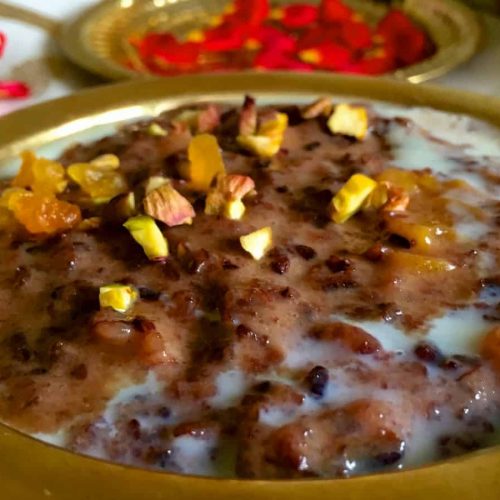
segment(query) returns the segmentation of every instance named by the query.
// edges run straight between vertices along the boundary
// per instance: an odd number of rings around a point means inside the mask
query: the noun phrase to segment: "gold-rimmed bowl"
[[[137,500],[240,499],[306,500],[311,498],[353,500],[439,500],[450,497],[466,500],[498,500],[500,489],[500,447],[495,447],[416,469],[340,480],[317,479],[296,481],[278,480],[272,481],[204,478],[149,471],[115,464],[78,455],[41,442],[0,424],[0,498],[22,500],[56,499],[67,500]],[[33,148],[44,154],[55,156],[66,146],[74,142],[94,139],[105,133],[113,133],[118,124],[152,115],[188,102],[207,100],[236,102],[246,93],[251,93],[262,101],[280,102],[310,99],[319,95],[349,96],[417,106],[425,106],[472,116],[487,121],[500,128],[500,100],[438,87],[416,86],[390,80],[345,77],[320,74],[306,75],[279,73],[251,75],[233,74],[137,81],[94,89],[16,112],[0,120],[0,173],[8,174],[19,152],[27,148]]]
[[[221,12],[229,0],[105,0],[79,15],[76,19],[62,26],[59,36],[60,44],[67,56],[76,63],[95,73],[111,79],[135,78],[148,74],[138,58],[134,48],[129,42],[130,38],[140,36],[150,31],[171,32],[182,38],[192,29],[207,26],[211,17]],[[436,52],[430,57],[416,64],[399,69],[389,75],[397,79],[418,83],[440,76],[469,59],[477,50],[481,37],[481,27],[474,13],[464,5],[456,0],[401,0],[393,3],[404,10],[426,30],[436,46]],[[371,0],[345,0],[349,4],[369,20],[375,22],[383,16],[388,8]],[[291,0],[273,0],[274,5],[288,4]],[[317,4],[319,0],[305,0]]]

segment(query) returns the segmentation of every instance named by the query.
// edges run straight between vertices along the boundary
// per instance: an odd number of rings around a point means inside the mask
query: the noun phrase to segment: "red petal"
[[[304,27],[317,21],[318,15],[318,9],[316,6],[304,4],[294,4],[284,8],[284,13],[283,18],[279,20],[284,26],[291,29]]]
[[[319,18],[320,22],[338,22],[348,20],[352,18],[354,11],[343,3],[341,0],[322,0],[322,1],[319,7]]]
[[[332,36],[331,32],[330,27],[320,26],[318,27],[314,27],[308,30],[302,34],[299,38],[297,42],[297,50],[304,50],[310,48],[315,47],[324,43],[331,41]]]
[[[277,69],[296,70],[307,71],[312,69],[310,65],[297,60],[293,56],[285,54],[281,52],[270,49],[261,51],[255,58],[253,65],[254,67],[262,69]]]
[[[169,33],[149,33],[140,40],[139,41],[133,40],[129,40],[132,44],[136,45],[139,52],[140,57],[144,59],[155,56],[159,50],[172,50],[178,43],[175,37]]]
[[[234,16],[238,17],[243,22],[250,27],[254,27],[262,24],[269,14],[269,5],[268,0],[235,0],[234,4],[235,8]]]
[[[351,64],[353,57],[352,51],[346,47],[334,42],[328,42],[308,50],[315,50],[319,58],[318,62],[315,62],[314,65],[319,68],[328,70],[341,71]]]
[[[30,91],[29,87],[25,84],[21,82],[15,81],[0,81],[0,99],[5,98],[24,98],[30,95]]]
[[[248,27],[253,28],[263,23],[269,14],[269,4],[268,0],[234,0],[234,13],[224,18],[232,23],[244,24]]]
[[[347,45],[353,49],[366,49],[372,46],[372,31],[366,23],[362,22],[345,21],[339,28],[341,40]]]
[[[183,44],[178,43],[163,47],[157,49],[154,55],[155,58],[159,58],[166,62],[171,64],[188,65],[196,63],[200,53],[200,44],[192,42],[182,43]]]
[[[205,31],[205,40],[201,44],[204,50],[209,51],[219,51],[236,50],[242,47],[248,35],[249,27],[241,24],[226,24]]]
[[[291,35],[271,26],[263,25],[251,33],[250,37],[258,41],[263,45],[264,49],[269,48],[276,51],[287,52],[295,51],[296,47],[296,39]]]
[[[6,40],[6,36],[4,33],[0,32],[0,57],[4,56],[3,55],[6,44],[7,38]]]
[[[393,9],[387,13],[385,17],[380,21],[378,25],[378,29],[379,33],[387,35],[391,35],[393,33],[397,33],[406,31],[415,27],[413,23],[409,17],[403,12],[397,9]]]
[[[376,75],[388,73],[396,68],[394,53],[389,49],[384,49],[376,49],[370,54],[365,55],[362,59],[351,64],[345,68],[346,72],[371,75]]]
[[[388,44],[394,48],[399,65],[408,65],[416,62],[422,59],[427,55],[428,41],[426,34],[419,28],[414,23],[403,11],[393,10],[385,16],[379,24],[377,30],[377,34],[382,35]]]

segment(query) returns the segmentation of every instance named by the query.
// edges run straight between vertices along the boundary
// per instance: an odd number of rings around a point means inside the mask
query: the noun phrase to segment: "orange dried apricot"
[[[480,350],[482,356],[490,361],[493,365],[498,374],[500,371],[500,326],[495,326],[489,331],[483,339],[481,343]]]
[[[200,191],[208,191],[213,180],[217,175],[225,173],[225,168],[219,146],[216,137],[210,134],[201,134],[194,137],[189,144],[188,151],[189,165],[187,171],[187,180],[189,180],[193,189]]]
[[[30,188],[35,193],[48,196],[60,193],[66,188],[67,184],[64,167],[58,162],[42,158],[38,158],[32,151],[26,151],[22,153],[22,163],[19,172],[12,182],[12,186],[22,188]]]
[[[15,217],[30,233],[37,234],[52,234],[70,229],[80,223],[81,219],[80,207],[57,199],[53,197],[26,192],[25,194],[19,193],[10,199],[10,207]]]

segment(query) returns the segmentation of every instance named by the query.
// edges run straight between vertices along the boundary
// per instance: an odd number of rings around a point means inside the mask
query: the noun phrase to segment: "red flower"
[[[394,48],[398,64],[403,66],[412,64],[422,59],[426,55],[427,43],[427,38],[424,32],[416,26],[408,16],[404,12],[397,10],[392,10],[381,20],[377,28],[377,34],[381,36],[386,42]]]
[[[322,0],[322,1],[319,7],[319,21],[328,23],[335,22],[340,22],[352,19],[353,15],[355,14],[353,10],[346,5],[340,0]]]
[[[0,99],[5,98],[24,98],[30,95],[30,91],[29,87],[25,84],[21,82],[15,81],[0,81]]]
[[[279,8],[272,11],[271,16],[274,19],[279,20],[282,25],[289,29],[293,29],[305,27],[315,22],[318,18],[318,9],[316,6],[305,4],[293,4],[283,8]]]

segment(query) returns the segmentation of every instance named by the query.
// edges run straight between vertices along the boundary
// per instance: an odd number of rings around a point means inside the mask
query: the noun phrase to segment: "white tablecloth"
[[[27,81],[34,91],[32,98],[21,100],[0,100],[0,115],[30,104],[71,93],[82,88],[102,83],[100,79],[77,68],[65,60],[57,46],[47,33],[39,28],[8,19],[0,19],[0,31],[5,32],[8,38],[8,44],[5,55],[0,61],[0,79],[13,78]],[[485,24],[486,40],[481,50],[472,60],[445,76],[434,81],[434,83],[500,97],[500,18],[484,15],[483,19]],[[76,15],[82,9],[96,3],[97,0],[9,0],[4,2],[38,11],[44,15],[60,21]]]

